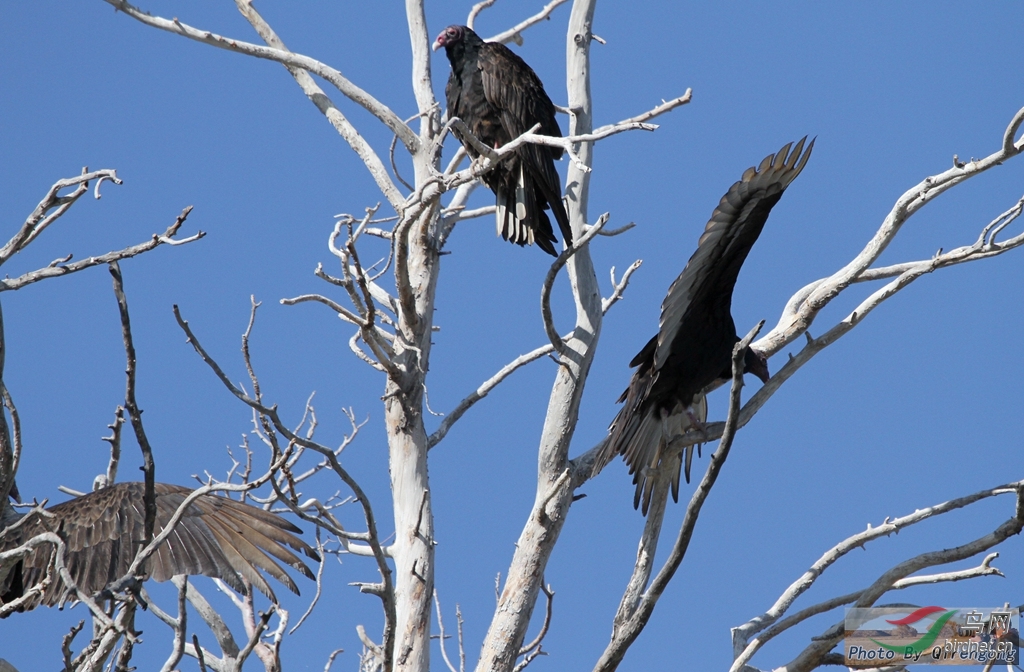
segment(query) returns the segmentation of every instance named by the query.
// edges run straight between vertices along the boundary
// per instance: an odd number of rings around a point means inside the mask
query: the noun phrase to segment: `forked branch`
[[[118,185],[122,184],[115,171],[110,169],[90,172],[84,168],[82,174],[75,177],[58,180],[50,189],[26,220],[19,230],[0,250],[0,265],[22,250],[34,240],[51,224],[62,216],[83,195],[87,193],[90,181],[96,180],[95,197],[100,198],[100,186],[104,180],[109,180]],[[73,192],[60,196],[60,191],[74,187]]]
[[[1010,537],[1019,534],[1024,526],[1024,487],[1018,487],[1016,491],[1017,499],[1014,515],[1000,525],[992,532],[960,546],[924,553],[900,563],[885,572],[873,583],[862,591],[861,596],[852,604],[856,608],[872,607],[880,597],[892,589],[897,582],[912,574],[925,568],[957,562],[986,551],[998,545]],[[832,649],[844,636],[843,623],[839,622],[823,634],[817,637],[792,661],[779,669],[788,672],[807,672],[821,665]]]
[[[869,525],[867,529],[844,540],[826,552],[800,577],[787,588],[772,607],[763,614],[732,630],[735,661],[730,671],[738,672],[744,668],[756,652],[770,639],[809,617],[860,600],[865,591],[860,591],[828,600],[789,617],[782,619],[798,597],[805,593],[826,570],[851,551],[883,537],[887,537],[913,525],[996,496],[1016,493],[1024,487],[1024,481],[1018,481],[917,510],[910,514],[891,520],[887,519],[879,526]],[[993,556],[988,556],[979,568],[925,577],[896,578],[891,588],[902,588],[925,582],[957,580],[999,572],[988,565]]]
[[[367,527],[366,540],[372,550],[381,578],[379,589],[368,591],[380,597],[385,615],[385,652],[389,654],[393,647],[394,629],[396,620],[394,587],[392,581],[392,573],[381,545],[374,514],[368,498],[357,482],[342,466],[333,450],[296,433],[281,420],[276,407],[267,407],[261,402],[251,397],[232,383],[217,363],[204,349],[185,320],[181,317],[178,307],[173,307],[175,318],[199,356],[211,369],[224,386],[238,399],[257,412],[269,418],[275,429],[291,443],[320,453],[329,463],[331,468],[354,494],[361,506]],[[282,463],[287,460],[287,453],[281,457]]]
[[[929,200],[943,191],[1019,153],[1024,144],[1022,139],[1009,155],[1002,150],[986,158],[929,178],[902,196],[871,241],[855,260],[829,277],[810,283],[790,298],[776,327],[750,347],[769,357],[801,336],[806,336],[806,343],[747,403],[740,413],[740,427],[744,426],[785,382],[819,352],[838,340],[856,326],[874,309],[922,276],[940,269],[1000,255],[1024,245],[1024,232],[1000,242],[996,237],[1024,211],[1024,197],[982,228],[977,240],[973,244],[938,253],[932,258],[872,269],[862,264],[874,261],[905,221]],[[833,299],[855,283],[891,277],[895,278],[862,300],[857,307],[816,339],[806,331],[818,312]],[[683,443],[693,444],[721,437],[724,427],[721,422],[707,424],[706,432],[690,431],[682,439]],[[856,275],[850,276],[850,268],[856,268]]]
[[[190,243],[203,238],[206,234],[200,230],[194,235],[180,239],[174,239],[193,207],[189,205],[162,234],[154,234],[149,241],[71,263],[72,255],[53,261],[45,267],[25,273],[17,277],[0,279],[0,292],[15,290],[38,281],[65,275],[103,264],[107,264],[142,254],[163,245],[178,245]],[[85,174],[77,178],[58,181],[28,219],[21,229],[0,251],[0,264],[21,250],[38,237],[41,232],[63,214],[88,189],[86,178],[97,179],[96,194],[101,180],[108,179],[120,184],[113,170]],[[56,195],[58,191],[72,185],[76,185],[75,191],[70,195],[62,197]],[[53,212],[46,214],[52,208]]]

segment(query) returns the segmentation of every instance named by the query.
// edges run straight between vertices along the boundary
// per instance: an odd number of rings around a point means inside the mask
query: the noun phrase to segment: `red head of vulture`
[[[647,514],[656,468],[673,469],[672,496],[678,502],[679,473],[683,455],[671,447],[672,440],[707,418],[705,390],[720,379],[731,379],[732,348],[739,341],[731,314],[731,299],[738,273],[773,208],[791,182],[801,173],[813,149],[813,139],[804,152],[805,136],[791,150],[792,142],[764,159],[756,169],[751,166],[721,199],[685,268],[670,287],[662,305],[659,331],[629,363],[637,368],[619,402],[626,402],[609,428],[610,437],[596,463],[599,468],[621,453],[637,485],[633,504]],[[744,354],[745,371],[767,382],[769,374],[765,358],[748,347]],[[685,473],[688,483],[694,446],[686,448]]]
[[[446,28],[436,39],[432,49],[444,48],[452,68],[446,88],[448,118],[458,117],[466,124],[475,137],[488,146],[499,148],[540,123],[539,134],[561,138],[561,131],[555,117],[555,108],[537,75],[519,56],[500,43],[484,42],[471,28],[455,25]],[[553,244],[557,242],[545,210],[551,209],[568,244],[572,241],[570,223],[561,198],[561,184],[554,162],[564,152],[559,148],[526,143],[481,178],[496,195],[497,231],[504,239],[522,246],[534,243],[550,255],[557,255]],[[480,153],[455,129],[455,133],[472,158]]]
[[[176,575],[202,575],[219,578],[237,591],[246,593],[245,580],[276,602],[274,593],[259,570],[263,570],[297,594],[298,587],[271,556],[313,579],[313,573],[287,546],[318,560],[317,552],[294,534],[301,530],[277,515],[221,496],[206,494],[192,501],[172,533],[147,561],[147,577],[162,582]],[[0,503],[0,552],[10,551],[43,532],[55,532],[66,544],[64,563],[79,589],[94,596],[125,575],[144,542],[144,484],[125,481],[48,508],[49,516],[35,516],[19,525],[20,517],[7,502]],[[20,558],[0,565],[0,603],[9,603],[43,580],[53,560],[53,545],[41,544]],[[154,536],[160,533],[192,489],[174,485],[155,483],[156,511]],[[17,611],[29,610],[40,605],[53,606],[75,599],[56,573],[51,584]]]

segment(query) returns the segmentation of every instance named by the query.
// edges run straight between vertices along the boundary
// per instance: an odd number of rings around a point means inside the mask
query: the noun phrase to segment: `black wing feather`
[[[446,88],[448,116],[462,119],[476,138],[491,147],[501,147],[539,123],[539,134],[561,137],[561,131],[555,117],[555,108],[536,73],[516,54],[500,43],[485,43],[470,28],[456,27],[462,38],[445,47],[453,69]],[[568,217],[561,198],[561,184],[554,162],[564,152],[559,148],[528,144],[523,146],[483,176],[483,180],[497,196],[497,232],[506,240],[521,245],[535,243],[548,254],[557,255],[554,245],[557,241],[545,210],[551,208],[564,238],[571,243],[572,235]],[[457,130],[456,134],[471,156],[478,157],[478,153]]]
[[[654,474],[648,474],[660,465],[676,470],[673,482],[673,496],[677,498],[679,459],[674,450],[666,452],[673,437],[691,427],[690,413],[701,423],[707,415],[703,391],[730,368],[731,350],[738,339],[731,315],[732,292],[740,269],[772,210],[789,184],[801,173],[814,146],[813,139],[803,152],[806,137],[794,145],[788,144],[764,159],[757,168],[750,168],[722,197],[686,266],[670,287],[662,306],[659,331],[632,360],[629,366],[638,368],[618,402],[625,402],[609,429],[610,437],[596,464],[599,470],[616,455],[622,454],[637,485],[635,507],[642,499],[645,516]],[[686,478],[688,482],[693,446],[686,455]]]

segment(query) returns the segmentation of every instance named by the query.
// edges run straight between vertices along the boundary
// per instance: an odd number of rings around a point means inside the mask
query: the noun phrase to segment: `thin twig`
[[[600,232],[609,219],[609,213],[603,213],[596,223],[588,229],[586,233],[560,254],[551,265],[546,276],[542,286],[541,301],[542,318],[546,333],[554,350],[561,355],[565,354],[563,341],[554,326],[550,303],[550,296],[553,285],[559,271],[577,251],[583,247]]]
[[[569,0],[550,0],[539,12],[515,25],[511,28],[488,39],[487,41],[492,42],[506,43],[512,41],[522,45],[521,33],[530,27],[547,19],[554,9]]]
[[[367,540],[373,550],[373,554],[382,578],[383,587],[379,594],[385,614],[385,644],[390,647],[394,636],[395,610],[395,598],[391,571],[379,540],[375,518],[369,499],[359,485],[342,466],[333,450],[296,434],[281,421],[276,407],[267,407],[247,395],[230,381],[221,368],[206,352],[175,305],[173,311],[177,322],[200,357],[211,369],[224,386],[238,399],[256,411],[269,417],[274,426],[288,441],[320,453],[327,459],[332,469],[353,492],[362,508],[368,532]],[[251,489],[247,483],[245,486],[230,486],[239,489]]]
[[[192,208],[190,205],[163,234],[154,234],[149,241],[72,263],[52,265],[25,273],[13,279],[7,278],[0,279],[0,292],[20,289],[29,284],[50,278],[66,275],[99,265],[130,258],[157,248],[162,245],[177,245],[190,243],[205,237],[205,233],[201,231],[184,239],[174,239],[178,229],[185,220]]]
[[[137,403],[136,396],[136,379],[137,359],[133,341],[127,300],[123,288],[123,280],[118,261],[112,261],[109,265],[109,270],[113,280],[113,289],[118,306],[127,363],[126,370],[126,386],[124,407],[128,414],[143,458],[144,486],[144,536],[143,545],[149,544],[153,538],[156,515],[155,472],[155,465],[151,446],[146,435],[142,420],[142,412]]]
[[[449,658],[446,650],[445,641],[446,637],[444,629],[442,611],[436,587],[433,592],[433,597],[436,609],[439,631],[439,644],[443,659],[450,672],[458,672]]]

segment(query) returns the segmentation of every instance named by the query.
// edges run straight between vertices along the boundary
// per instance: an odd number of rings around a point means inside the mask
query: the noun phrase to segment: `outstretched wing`
[[[757,168],[750,167],[721,199],[698,242],[698,247],[679,276],[671,285],[663,303],[653,363],[655,371],[660,370],[668,359],[676,336],[687,320],[701,321],[705,316],[688,314],[694,306],[706,307],[710,301],[724,301],[727,315],[735,283],[741,267],[773,208],[789,185],[802,171],[813,149],[814,139],[803,152],[806,136],[790,151],[792,143],[788,143],[775,154],[767,156]]]
[[[272,557],[291,566],[307,577],[314,578],[313,573],[287,546],[317,559],[316,551],[293,534],[301,531],[279,516],[223,497],[208,494],[199,497],[187,509],[172,533],[150,558],[147,574],[156,581],[165,581],[178,574],[203,575],[222,579],[235,590],[245,593],[244,579],[276,601],[274,593],[258,570],[262,569],[298,594],[297,586]],[[65,563],[73,580],[86,593],[95,594],[126,573],[144,540],[144,486],[140,483],[120,483],[49,508],[50,517],[37,518],[25,524],[0,542],[0,550],[8,550],[44,531],[56,531],[66,542]],[[155,486],[157,511],[154,534],[159,534],[192,489],[159,483]],[[26,589],[43,580],[52,561],[53,548],[42,544],[24,558],[19,569],[21,588]],[[51,607],[67,600],[64,584],[57,576],[40,596],[25,608],[30,609],[41,604]]]
[[[803,152],[806,136],[793,147],[791,142],[763,160],[758,168],[750,168],[723,196],[698,243],[698,247],[677,279],[673,282],[663,302],[659,331],[629,363],[637,368],[619,402],[626,402],[609,428],[609,440],[594,464],[598,471],[617,454],[622,454],[637,487],[634,507],[642,502],[645,515],[649,503],[656,469],[672,469],[672,495],[677,498],[682,452],[671,448],[672,439],[686,432],[694,419],[703,423],[708,411],[702,390],[721,374],[722,368],[705,349],[731,351],[734,342],[718,343],[724,338],[736,338],[730,315],[731,297],[740,268],[784,190],[800,174],[813,148],[813,139]],[[688,482],[694,448],[686,447],[685,472]],[[677,338],[684,330],[690,338],[684,340],[684,353]],[[728,319],[728,325],[713,322]],[[768,375],[755,369],[759,377]],[[749,352],[748,360],[757,358]]]

